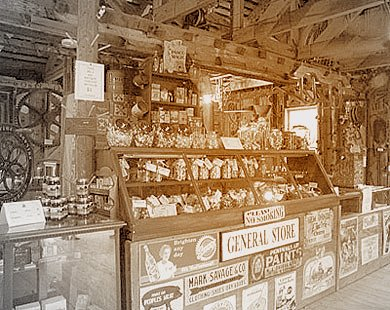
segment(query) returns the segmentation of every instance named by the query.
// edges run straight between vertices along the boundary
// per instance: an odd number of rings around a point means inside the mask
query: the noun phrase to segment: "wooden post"
[[[243,27],[244,15],[244,0],[233,0],[231,4],[232,25],[232,34],[237,30]]]
[[[80,178],[90,178],[95,170],[95,144],[94,137],[90,136],[84,136],[82,132],[77,135],[66,135],[63,142],[63,195],[69,195],[75,188],[75,181]],[[98,0],[84,0],[78,2],[77,55],[78,60],[90,62],[97,62],[98,54],[97,42],[91,46],[98,32],[98,22],[96,18],[96,14],[98,10]],[[84,101],[80,100],[76,102],[72,99],[74,97],[69,95],[66,104],[66,117],[71,118],[82,118],[89,117],[90,112],[93,108],[94,103],[89,101]]]

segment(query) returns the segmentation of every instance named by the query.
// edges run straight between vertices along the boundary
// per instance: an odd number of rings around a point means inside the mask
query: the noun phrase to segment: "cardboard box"
[[[41,307],[39,302],[32,302],[34,303],[30,303],[18,306],[15,307],[15,310],[41,310]]]
[[[46,299],[41,301],[41,309],[44,310],[67,310],[67,308],[66,299],[62,296],[57,296],[55,297]]]

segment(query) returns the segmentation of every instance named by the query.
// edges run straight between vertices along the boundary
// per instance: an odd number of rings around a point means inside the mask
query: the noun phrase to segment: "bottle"
[[[153,72],[159,72],[160,61],[158,55],[157,51],[154,52],[153,61],[153,66],[152,68]]]
[[[160,277],[159,271],[158,270],[156,261],[152,254],[151,254],[147,245],[144,245],[145,257],[145,266],[149,279],[150,282],[156,282]]]

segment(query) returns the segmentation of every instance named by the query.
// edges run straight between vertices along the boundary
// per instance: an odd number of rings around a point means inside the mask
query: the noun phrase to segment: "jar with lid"
[[[77,215],[76,198],[75,196],[70,196],[68,199],[68,204],[67,202],[68,210],[68,214],[71,215]]]
[[[89,180],[85,178],[81,178],[76,181],[76,195],[79,197],[84,197],[88,196],[89,192]]]
[[[53,199],[51,200],[50,217],[51,220],[56,220],[58,221],[64,219],[68,214],[66,205],[64,199],[60,198],[58,199]]]
[[[48,198],[54,199],[58,199],[61,195],[61,191],[60,178],[58,177],[49,177],[47,178],[46,187],[46,194]]]

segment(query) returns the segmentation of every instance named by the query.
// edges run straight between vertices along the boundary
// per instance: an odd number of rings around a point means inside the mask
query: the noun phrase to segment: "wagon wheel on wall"
[[[41,147],[46,147],[59,146],[60,142],[61,124],[61,110],[62,96],[59,94],[50,90],[30,90],[19,93],[16,98],[16,118],[15,123],[21,128],[25,129],[25,132],[29,140],[35,145]]]
[[[31,179],[32,151],[29,143],[25,136],[22,133],[16,132],[14,127],[4,125],[0,127],[0,205],[5,202],[15,201],[21,198],[26,192]]]

